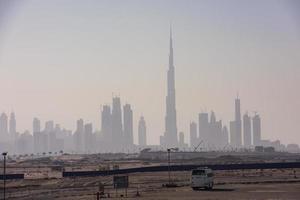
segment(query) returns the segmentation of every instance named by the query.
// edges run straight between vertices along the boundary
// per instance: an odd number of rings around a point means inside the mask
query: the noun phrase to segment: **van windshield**
[[[205,170],[193,170],[192,173],[192,175],[205,175]]]

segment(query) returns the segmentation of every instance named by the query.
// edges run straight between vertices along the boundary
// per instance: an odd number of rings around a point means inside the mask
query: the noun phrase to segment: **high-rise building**
[[[54,130],[54,121],[50,120],[51,121],[46,121],[45,124],[44,134],[46,134],[48,145],[48,151],[50,152],[55,151],[56,139],[56,134]]]
[[[20,154],[29,154],[33,152],[33,142],[32,135],[28,132],[30,131],[25,131],[24,133],[20,135],[20,137],[17,142],[17,145],[15,146],[19,147],[17,149],[17,153]]]
[[[49,138],[47,133],[43,132],[39,131],[41,132],[33,132],[33,149],[34,153],[40,154],[47,153],[49,149],[48,141],[49,139],[47,138]]]
[[[33,133],[41,132],[40,120],[38,118],[34,118],[33,121]]]
[[[193,148],[197,147],[198,140],[197,133],[197,124],[195,122],[191,122],[190,125],[190,147]]]
[[[216,123],[216,117],[214,112],[212,110],[211,114],[210,121],[211,124]]]
[[[17,134],[16,129],[16,121],[14,112],[12,112],[10,116],[9,125],[9,133],[12,137],[13,136],[14,139],[16,139],[16,132]]]
[[[92,123],[89,123],[84,125],[84,138],[85,152],[87,153],[91,153],[93,150],[93,128]]]
[[[108,146],[111,144],[112,140],[112,118],[111,109],[109,105],[105,105],[102,107],[101,120],[101,132],[103,136],[103,140],[107,143],[106,144],[108,143],[107,147]]]
[[[259,115],[257,114],[256,113],[252,120],[253,130],[253,145],[256,146],[261,145],[261,120]]]
[[[216,123],[211,123],[210,126],[210,134],[212,139],[211,144],[213,149],[217,149],[221,148],[222,144],[222,121],[220,120],[218,121],[214,122]]]
[[[55,131],[54,130],[54,121],[50,120],[52,121],[46,121],[45,123],[45,127],[44,131],[47,133]]]
[[[229,141],[229,137],[228,130],[226,126],[224,126],[222,130],[222,135],[221,139],[222,137],[221,148],[223,149],[228,145]]]
[[[210,148],[211,149],[217,149],[219,148],[221,144],[222,126],[222,120],[216,121],[216,117],[214,112],[212,110],[209,125],[209,127],[207,139],[207,144]]]
[[[33,121],[32,127],[33,129],[33,141],[34,149],[34,153],[38,153],[40,154],[44,152],[44,150],[42,146],[43,140],[43,136],[44,138],[43,134],[45,133],[41,133],[40,120],[38,118],[34,118]]]
[[[185,147],[184,138],[184,132],[179,132],[179,145],[177,145],[181,148],[184,148]]]
[[[13,135],[14,134],[17,132],[16,127],[16,120],[15,113],[12,112],[10,115],[9,122],[9,133]]]
[[[0,117],[0,141],[7,141],[8,139],[8,116],[4,113],[2,113]]]
[[[235,123],[237,122],[233,121],[230,121],[229,132],[230,130],[230,142],[231,146],[235,148],[237,143],[236,138],[237,138],[236,135],[236,127]]]
[[[77,126],[76,130],[74,134],[74,139],[75,151],[79,153],[82,152],[83,152],[83,145],[84,145],[83,141],[84,137],[83,139],[84,129],[84,123],[83,119],[79,119],[78,121],[77,119]]]
[[[58,152],[64,149],[64,139],[62,138],[63,130],[61,128],[60,124],[56,124],[54,129],[55,137],[54,143],[55,141],[54,148],[54,152]]]
[[[138,124],[138,144],[141,146],[146,146],[147,144],[146,129],[146,123],[143,116],[141,116]]]
[[[115,97],[113,98],[112,113],[112,143],[114,148],[118,151],[122,150],[123,137],[122,128],[122,117],[121,102],[119,97]]]
[[[240,103],[240,99],[237,97],[235,100],[235,138],[236,136],[235,142],[236,140],[235,147],[237,147],[238,148],[242,146],[242,135],[241,118]]]
[[[199,122],[198,124],[199,128],[198,126],[199,132],[199,141],[204,141],[202,142],[204,146],[208,146],[209,142],[209,128],[208,113],[200,113],[199,116],[199,120],[198,118]]]
[[[251,146],[251,119],[247,113],[245,115],[244,113],[243,120],[243,133],[244,145],[247,149],[248,148]]]
[[[172,30],[170,30],[170,47],[169,52],[170,50],[169,57],[169,67],[167,75],[167,86],[166,107],[165,125],[164,142],[164,146],[169,147],[175,147],[178,145],[177,130],[177,121],[176,112],[175,81],[175,71],[173,57],[173,51],[172,34]]]
[[[44,135],[40,132],[33,132],[33,139],[34,153],[39,153],[39,154],[43,152],[43,150],[41,146],[42,144],[43,136],[41,135]]]
[[[123,108],[123,112],[124,128],[124,141],[128,148],[129,147],[133,145],[133,113],[130,104],[126,104]]]

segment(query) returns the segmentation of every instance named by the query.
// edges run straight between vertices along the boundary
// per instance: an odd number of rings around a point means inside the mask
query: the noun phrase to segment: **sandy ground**
[[[126,199],[218,199],[236,200],[245,199],[277,199],[283,200],[300,199],[300,178],[297,176],[300,175],[300,171],[298,170],[295,178],[292,169],[284,170],[262,170],[226,171],[215,171],[215,188],[211,191],[202,190],[198,191],[193,191],[189,186],[190,172],[171,172],[171,180],[181,186],[176,188],[166,188],[161,185],[168,182],[168,172],[146,173],[129,174],[129,180],[130,184],[127,192],[128,194]],[[106,177],[88,177],[74,178],[52,179],[29,180],[9,181],[7,184],[8,199],[37,200],[41,199],[44,200],[52,199],[65,200],[96,200],[96,194],[100,182],[105,184],[105,192],[110,194],[111,198],[116,199],[121,199],[120,195],[125,195],[125,190],[118,190],[116,198],[116,192],[112,187],[112,176]],[[138,190],[141,197],[135,197]]]
[[[258,200],[267,199],[300,199],[300,184],[298,183],[296,184],[243,184],[233,184],[227,185],[217,186],[211,191],[199,190],[201,191],[194,191],[189,187],[185,187],[173,189],[166,189],[166,188],[156,192],[145,194],[141,199],[192,199],[226,199],[231,200],[254,199]]]
[[[110,195],[111,199],[149,199],[162,200],[173,199],[177,200],[181,199],[236,200],[261,200],[265,199],[270,200],[300,200],[300,169],[294,170],[295,169],[253,170],[215,171],[215,188],[211,191],[193,191],[189,185],[191,172],[171,172],[171,181],[179,185],[181,187],[171,188],[166,188],[161,185],[168,183],[168,172],[140,173],[129,174],[129,187],[127,191],[127,197],[121,197],[121,195],[125,196],[125,190],[118,190],[117,193],[112,184],[113,176],[101,177],[86,177],[62,178],[61,174],[63,165],[66,171],[96,170],[100,170],[104,167],[117,165],[121,168],[144,166],[159,165],[167,164],[163,161],[125,160],[118,160],[118,155],[110,154],[105,157],[102,155],[86,155],[78,156],[74,155],[53,157],[49,158],[32,159],[13,162],[8,163],[7,173],[25,173],[25,180],[11,180],[7,182],[7,199],[12,200],[50,200],[54,199],[61,200],[96,200],[96,194],[99,189],[99,183],[105,184],[105,193]],[[277,162],[282,159],[290,161],[290,157],[299,159],[299,155],[291,155],[285,156],[277,155],[258,157],[259,159]],[[232,156],[226,156],[226,162],[232,163],[236,158]],[[199,162],[210,161],[210,158],[201,158]],[[176,160],[177,164],[185,163],[185,160]],[[247,160],[253,158],[253,155],[249,155],[244,158]],[[225,160],[217,157],[215,159],[222,163]],[[193,163],[198,163],[197,159],[189,161]],[[0,200],[4,191],[0,190]],[[0,189],[4,183],[0,181]],[[137,190],[141,196],[136,196]],[[244,157],[240,155],[239,160]]]

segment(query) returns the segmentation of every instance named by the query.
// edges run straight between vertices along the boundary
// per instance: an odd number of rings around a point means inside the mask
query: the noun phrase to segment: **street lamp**
[[[6,199],[6,160],[7,152],[3,152],[2,154],[4,159],[3,166],[3,194],[4,200]]]

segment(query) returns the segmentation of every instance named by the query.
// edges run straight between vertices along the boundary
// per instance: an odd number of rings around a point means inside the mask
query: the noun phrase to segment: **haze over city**
[[[112,104],[112,96],[120,96],[122,106],[129,102],[133,111],[133,130],[135,143],[137,143],[138,122],[141,115],[145,118],[147,126],[147,144],[159,144],[159,137],[164,134],[165,126],[167,83],[167,71],[169,67],[169,50],[170,24],[172,25],[173,35],[177,119],[177,131],[185,133],[185,142],[189,141],[190,121],[197,121],[199,112],[214,112],[226,127],[235,116],[234,100],[238,94],[241,101],[241,114],[248,112],[252,117],[256,111],[262,118],[262,139],[280,140],[283,144],[300,143],[299,129],[300,97],[299,91],[300,79],[300,16],[299,12],[300,4],[296,1],[237,1],[233,0],[231,4],[221,1],[71,1],[55,1],[0,1],[0,112],[15,112],[17,121],[17,131],[31,130],[33,117],[38,117],[43,122],[53,120],[68,129],[75,130],[77,120],[81,118],[86,122],[92,122],[94,127],[100,131],[101,119],[101,105]]]

